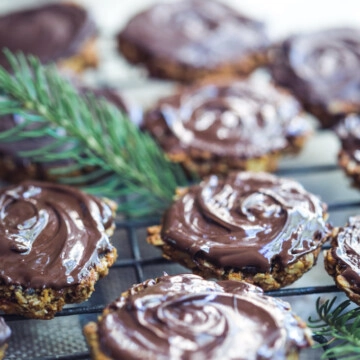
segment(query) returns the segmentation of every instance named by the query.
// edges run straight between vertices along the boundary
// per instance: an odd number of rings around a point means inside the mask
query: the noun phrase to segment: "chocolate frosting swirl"
[[[95,35],[96,31],[95,23],[90,17],[86,10],[74,4],[56,4],[52,3],[41,6],[12,13],[0,17],[0,48],[7,48],[14,52],[19,51],[37,56],[43,62],[50,62],[71,56],[77,53],[84,44],[84,42]],[[0,52],[0,66],[10,67],[4,54]]]
[[[325,215],[325,205],[315,196],[309,193],[298,183],[290,179],[281,178],[265,173],[240,172],[230,174],[225,178],[211,176],[199,185],[190,187],[187,193],[175,202],[166,212],[163,217],[161,237],[165,243],[191,254],[196,262],[196,257],[202,257],[217,265],[257,272],[270,272],[275,261],[283,267],[296,261],[303,255],[313,251],[321,245],[327,229],[324,219]]]
[[[350,158],[359,163],[360,163],[360,118],[359,114],[350,114],[341,120],[338,124],[335,129],[338,136],[341,142],[341,147],[342,151],[346,153]]]
[[[7,342],[11,335],[11,330],[5,322],[5,321],[1,316],[0,319],[0,347],[4,345]]]
[[[157,4],[133,17],[119,34],[119,38],[124,39],[136,45],[144,52],[165,60],[196,68],[206,68],[210,69],[226,63],[237,63],[250,54],[263,50],[268,44],[268,40],[264,30],[263,24],[238,13],[233,9],[217,1],[187,0]]]
[[[269,84],[253,82],[238,81],[229,83],[215,84],[209,84],[189,88],[175,95],[161,99],[153,110],[146,115],[144,121],[144,127],[157,138],[163,148],[169,153],[189,152],[193,149],[211,153],[219,157],[240,158],[249,158],[261,156],[273,151],[282,150],[291,148],[294,138],[307,135],[311,132],[311,126],[305,116],[301,113],[302,109],[298,101],[288,94],[278,90]]]
[[[289,37],[274,53],[274,63],[272,67],[273,76],[278,83],[291,89],[299,98],[308,103],[328,107],[328,111],[335,111],[336,103],[340,102],[359,103],[360,89],[359,85],[360,77],[358,70],[360,63],[360,30],[353,28],[335,28]]]
[[[37,288],[50,287],[56,289],[78,284],[89,274],[90,269],[99,264],[101,257],[113,250],[105,231],[113,226],[112,211],[107,205],[98,199],[73,188],[63,185],[38,182],[24,182],[19,185],[0,189],[0,282],[5,284],[20,285],[26,288]]]
[[[344,227],[339,228],[339,232],[332,242],[332,246],[330,250],[333,258],[338,264],[337,268],[339,269],[342,276],[350,283],[352,288],[355,288],[357,293],[360,293],[360,288],[359,284],[360,278],[360,268],[359,264],[360,250],[360,216],[350,217],[348,224]]]
[[[98,333],[102,350],[114,359],[258,359],[286,359],[287,350],[309,346],[306,331],[302,329],[286,303],[263,295],[258,289],[248,284],[236,282],[236,286],[230,281],[216,283],[204,280],[196,275],[164,276],[156,280],[150,280],[142,284],[145,289],[138,292],[134,290],[109,306],[109,311],[99,322]]]

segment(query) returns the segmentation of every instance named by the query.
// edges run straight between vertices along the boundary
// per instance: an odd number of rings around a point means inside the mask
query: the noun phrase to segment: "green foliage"
[[[149,135],[142,132],[111,104],[90,94],[80,95],[71,83],[60,75],[54,66],[44,66],[34,57],[21,54],[13,55],[10,51],[5,51],[13,70],[12,74],[0,67],[0,115],[11,114],[19,114],[26,120],[11,130],[0,133],[0,140],[13,142],[25,138],[40,138],[48,135],[54,139],[48,144],[32,151],[19,152],[19,155],[40,163],[59,161],[64,164],[51,170],[61,182],[73,185],[81,185],[85,191],[98,195],[120,200],[119,211],[125,215],[136,216],[159,214],[171,203],[176,187],[186,185],[186,179],[180,167],[168,161],[163,152]]]
[[[331,300],[326,300],[323,304],[319,298],[317,299],[316,308],[319,319],[313,319],[309,318],[309,327],[313,328],[314,334],[325,336],[328,340],[327,344],[330,347],[322,354],[322,359],[329,359],[334,357],[337,359],[356,360],[360,359],[360,307],[357,307],[350,310],[348,309],[352,301],[346,300],[335,307],[336,297]],[[316,345],[317,348],[323,345]]]

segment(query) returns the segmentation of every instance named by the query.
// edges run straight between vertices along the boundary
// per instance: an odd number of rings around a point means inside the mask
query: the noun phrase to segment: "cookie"
[[[220,2],[201,0],[178,0],[178,1],[158,3],[131,18],[125,26],[119,33],[117,39],[120,52],[130,63],[143,65],[151,76],[185,82],[190,82],[210,76],[215,77],[238,75],[247,75],[256,68],[267,62],[266,51],[269,41],[263,24],[242,14]]]
[[[343,118],[339,122],[335,127],[335,131],[340,141],[340,149],[338,153],[338,164],[353,181],[354,185],[360,187],[360,118],[358,114],[350,114]]]
[[[303,113],[301,105],[295,98],[286,92],[273,86],[267,82],[250,81],[227,81],[211,82],[184,88],[176,94],[160,99],[154,107],[145,114],[143,128],[151,134],[165,151],[170,160],[182,164],[187,171],[203,175],[218,173],[226,173],[231,170],[276,171],[279,159],[284,155],[297,153],[311,134],[313,129],[308,117]]]
[[[356,110],[360,110],[360,76],[358,72],[360,61],[360,29],[352,28],[333,28],[292,36],[285,40],[271,51],[270,59],[272,76],[277,84],[287,87],[303,104],[306,109],[318,119],[322,127],[328,128],[337,123],[338,117]]]
[[[7,349],[7,343],[11,335],[11,330],[5,322],[3,318],[1,316],[0,318],[0,360],[1,360],[4,358],[6,349]]]
[[[360,250],[360,216],[353,216],[355,217],[350,217],[348,223],[343,227],[335,227],[329,237],[330,242],[331,240],[331,248],[325,252],[324,260],[326,270],[333,278],[338,288],[345,292],[346,295],[354,302],[360,306],[360,269],[359,264]]]
[[[21,156],[21,152],[35,150],[55,143],[55,138],[49,135],[35,138],[26,138],[13,141],[0,141],[0,178],[12,183],[33,179],[45,181],[52,181],[57,180],[59,176],[52,173],[52,170],[61,167],[72,164],[72,160],[40,162],[33,158]],[[103,98],[114,105],[128,116],[130,120],[138,124],[141,122],[141,114],[139,109],[134,106],[131,106],[129,102],[114,89],[91,89],[80,85],[80,91],[84,93],[91,93],[98,98]],[[26,122],[24,118],[18,114],[1,116],[0,127],[0,134]],[[70,142],[57,147],[57,151],[62,152],[67,150],[73,146]],[[36,123],[25,126],[25,130],[32,130],[44,125]],[[83,172],[78,171],[67,176],[74,176],[81,175]],[[61,128],[57,130],[59,135],[66,136]],[[90,171],[93,169],[87,169],[82,171]]]
[[[292,283],[299,278],[315,264],[328,230],[325,220],[327,216],[326,205],[316,196],[308,192],[296,181],[266,173],[246,172],[235,172],[223,177],[213,175],[204,180],[198,185],[191,186],[184,190],[164,214],[161,225],[148,228],[147,242],[162,249],[164,257],[176,262],[207,278],[242,280],[259,286],[266,290],[276,289]]]
[[[6,48],[14,52],[20,51],[26,54],[32,54],[36,56],[44,63],[55,62],[61,67],[72,71],[79,72],[89,67],[95,67],[98,62],[96,43],[97,32],[95,24],[92,18],[86,10],[79,5],[63,2],[65,3],[57,3],[45,4],[39,7],[22,10],[1,16],[0,19],[0,48]],[[10,66],[4,53],[0,51],[0,65],[9,68]]]
[[[259,288],[242,282],[223,281],[218,283],[207,281],[196,275],[182,274],[174,276],[164,276],[135,285],[107,307],[97,321],[87,324],[84,328],[84,333],[91,349],[92,359],[96,360],[133,359],[260,359],[297,359],[300,350],[311,345],[311,333],[303,321],[293,314],[288,304],[278,299],[265,296]]]
[[[68,303],[77,303],[87,300],[94,290],[94,285],[99,278],[105,276],[116,258],[116,250],[111,244],[109,239],[114,229],[113,213],[116,207],[110,200],[101,200],[68,186],[43,182],[30,181],[0,189],[0,310],[10,314],[16,314],[31,318],[50,319]]]

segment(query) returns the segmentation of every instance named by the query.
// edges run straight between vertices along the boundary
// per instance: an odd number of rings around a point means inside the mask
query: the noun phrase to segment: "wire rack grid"
[[[177,274],[189,271],[178,264],[163,259],[159,250],[147,244],[145,240],[147,227],[159,223],[159,218],[125,220],[118,218],[116,231],[113,236],[113,242],[118,250],[118,259],[110,270],[109,275],[97,282],[95,292],[87,302],[75,305],[67,306],[52,320],[45,321],[24,319],[13,315],[4,315],[13,332],[5,360],[39,360],[60,359],[64,360],[91,359],[82,332],[83,326],[90,321],[95,320],[104,307],[132,285],[161,275],[165,272],[169,274]],[[321,197],[329,206],[330,222],[336,226],[345,224],[348,216],[360,213],[360,192],[350,186],[350,181],[336,165],[336,156],[338,145],[337,137],[330,131],[318,131],[309,141],[299,156],[282,161],[277,175],[294,178],[304,185],[306,189]],[[330,298],[337,294],[340,300],[344,298],[343,294],[339,293],[332,280],[325,271],[322,257],[320,257],[316,266],[290,287],[268,293],[272,296],[280,297],[290,303],[294,311],[305,320],[310,316],[315,316],[315,302],[317,297]],[[322,351],[310,349],[302,353],[301,359],[319,359]],[[320,343],[322,338],[316,338]]]
[[[12,335],[6,355],[5,360],[46,360],[59,359],[64,360],[91,359],[82,331],[85,324],[96,319],[104,307],[132,285],[148,279],[160,276],[164,273],[173,274],[188,272],[185,268],[162,258],[159,250],[147,244],[145,240],[147,226],[158,224],[161,219],[157,218],[124,221],[118,217],[113,242],[118,250],[118,258],[108,275],[97,283],[95,292],[87,302],[75,305],[67,306],[52,321],[30,320],[11,315],[4,316],[12,331]],[[338,139],[331,130],[319,130],[312,137],[298,156],[282,160],[277,175],[295,178],[309,191],[319,196],[329,207],[329,221],[336,226],[344,225],[350,215],[360,214],[360,190],[351,187],[351,182],[337,166]],[[100,48],[99,52],[102,56],[100,69],[85,78],[89,85],[117,87],[130,99],[135,99],[145,108],[152,104],[159,95],[171,92],[174,84],[145,79],[144,73],[127,65],[117,52],[114,43],[114,34],[132,14],[156,0],[124,0],[116,2],[112,0],[78,0],[78,2],[91,7],[100,25]],[[322,25],[348,22],[357,23],[355,3],[350,6],[343,1],[338,4],[321,1],[316,2],[300,0],[287,3],[283,2],[276,3],[257,0],[241,1],[229,0],[227,1],[247,10],[253,15],[259,15],[268,20],[275,36],[283,36],[291,31],[318,27],[320,21]],[[270,293],[289,302],[296,313],[305,320],[310,316],[315,316],[315,301],[320,296],[325,299],[337,295],[339,301],[345,299],[345,295],[338,291],[329,275],[325,272],[322,257],[320,255],[317,265],[291,286]],[[0,11],[29,4],[45,2],[49,0],[1,0]],[[309,349],[301,353],[300,360],[314,360],[320,358],[323,350]],[[327,13],[319,19],[318,13],[322,10],[321,6],[326,6]]]

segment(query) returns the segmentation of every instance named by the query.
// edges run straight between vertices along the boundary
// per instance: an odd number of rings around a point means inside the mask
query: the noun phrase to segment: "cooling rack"
[[[164,273],[173,274],[188,272],[184,267],[163,259],[159,250],[147,244],[145,240],[147,227],[159,223],[160,218],[147,218],[128,220],[117,218],[117,227],[112,240],[118,251],[118,259],[110,270],[109,275],[97,283],[95,292],[88,302],[65,307],[53,320],[31,320],[11,315],[4,316],[13,332],[5,360],[42,360],[59,359],[63,360],[90,359],[88,349],[82,333],[83,326],[90,321],[95,320],[104,307],[132,285],[154,277],[160,276]],[[306,189],[321,197],[329,206],[330,222],[334,225],[343,225],[349,216],[360,213],[360,191],[351,187],[351,182],[337,166],[336,157],[339,145],[336,136],[329,130],[320,130],[309,140],[299,156],[282,160],[277,175],[294,178],[304,185]],[[306,321],[310,315],[315,315],[315,300],[320,296],[325,299],[338,295],[339,300],[346,298],[338,291],[329,275],[325,272],[321,256],[316,266],[291,286],[269,293],[272,296],[280,297],[290,303],[294,311]],[[302,352],[301,359],[319,359],[322,350],[311,349]],[[315,338],[320,343],[322,338]]]
[[[96,284],[94,293],[88,301],[81,304],[67,306],[53,320],[31,320],[9,315],[3,315],[13,332],[6,355],[5,360],[48,360],[52,359],[69,360],[90,360],[88,348],[82,333],[83,326],[90,321],[95,320],[105,306],[134,284],[150,278],[160,276],[164,273],[173,274],[188,272],[185,268],[162,258],[159,250],[147,244],[145,240],[147,226],[159,224],[160,218],[152,218],[129,220],[118,218],[116,222],[117,227],[112,240],[118,251],[118,259],[107,276]],[[351,187],[351,182],[338,167],[336,162],[339,143],[332,130],[317,130],[298,156],[284,159],[276,174],[296,179],[309,191],[319,196],[329,207],[329,221],[336,226],[344,225],[350,215],[360,214],[360,191]],[[115,49],[113,35],[132,14],[157,0],[101,0],[76,0],[92,9],[99,23],[101,67],[86,78],[90,85],[108,86],[117,88],[130,99],[134,99],[144,107],[151,105],[155,98],[172,90],[173,84],[147,80],[142,72],[129,66],[120,58]],[[288,33],[290,28],[294,32],[326,25],[343,24],[357,24],[358,18],[356,8],[359,4],[346,0],[339,2],[297,0],[290,2],[265,2],[261,0],[226,1],[252,15],[267,21],[273,36],[280,37]],[[283,289],[271,292],[271,296],[279,297],[290,303],[294,312],[305,320],[310,316],[315,316],[315,301],[320,296],[325,299],[337,296],[339,302],[346,298],[334,285],[333,281],[324,269],[322,254],[320,254],[317,265],[292,285]],[[41,3],[49,0],[0,0],[0,11],[29,4]],[[302,351],[300,360],[318,360],[323,352],[322,348]],[[320,343],[324,339],[314,338]],[[317,16],[321,12],[323,16]]]

